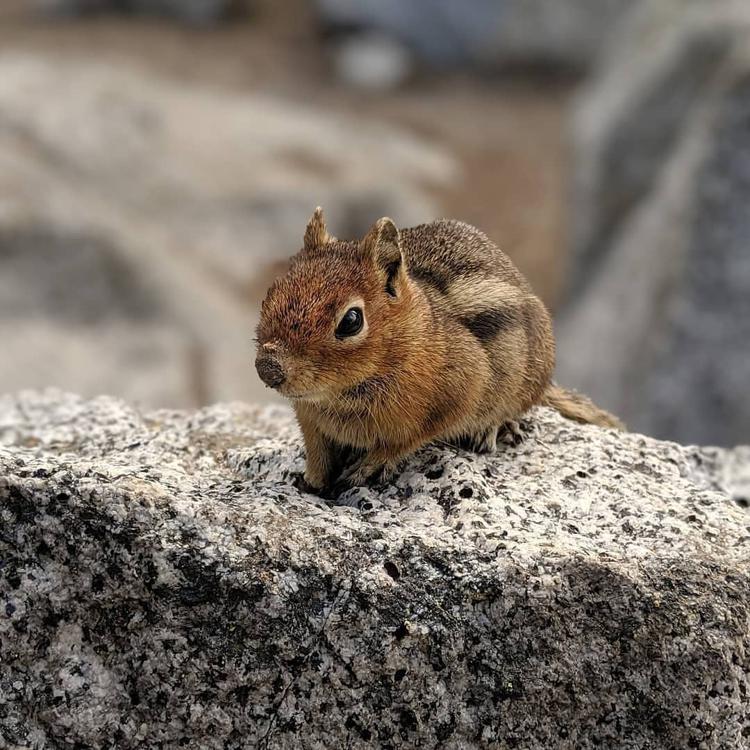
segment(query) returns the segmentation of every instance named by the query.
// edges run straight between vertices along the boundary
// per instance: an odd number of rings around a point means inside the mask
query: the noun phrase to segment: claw
[[[526,437],[529,429],[528,423],[513,420],[509,420],[500,427],[499,439],[508,445],[516,447],[522,443]]]
[[[368,456],[363,456],[342,472],[330,490],[336,495],[354,487],[375,484],[386,483],[392,480],[397,471],[397,465],[392,463],[378,463],[368,460]]]
[[[324,493],[324,487],[318,487],[310,483],[302,473],[295,473],[292,477],[292,483],[301,493],[312,494],[320,496]]]
[[[364,456],[352,462],[349,466],[342,470],[337,481],[342,482],[347,481],[361,474],[363,469],[366,465],[366,456]]]

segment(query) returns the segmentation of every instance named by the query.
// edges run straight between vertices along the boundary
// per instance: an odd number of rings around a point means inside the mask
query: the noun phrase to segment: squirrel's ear
[[[376,222],[362,241],[363,249],[373,258],[378,273],[382,276],[386,291],[393,297],[397,297],[405,277],[406,271],[401,245],[400,233],[394,222],[389,217],[383,217]]]
[[[332,241],[334,238],[328,235],[326,228],[323,212],[321,207],[317,207],[307,225],[304,237],[304,249],[309,250]]]

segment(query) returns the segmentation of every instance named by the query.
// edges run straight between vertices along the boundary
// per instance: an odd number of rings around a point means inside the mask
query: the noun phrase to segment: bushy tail
[[[558,386],[551,383],[547,388],[542,399],[542,405],[551,407],[556,410],[563,416],[576,422],[592,424],[622,430],[626,429],[624,424],[616,417],[595,405],[588,397]]]

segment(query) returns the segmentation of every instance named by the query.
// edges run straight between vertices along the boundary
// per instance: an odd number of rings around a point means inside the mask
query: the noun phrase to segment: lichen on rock
[[[487,457],[433,445],[417,453],[392,485],[351,490],[334,505],[297,490],[293,478],[303,467],[302,442],[288,410],[232,404],[192,412],[142,412],[108,397],[88,401],[50,390],[0,398],[0,739],[9,747],[357,748],[361,747],[518,748],[740,748],[748,743],[750,706],[750,518],[745,509],[750,451],[689,447],[570,423],[545,408],[532,412],[533,431],[522,445]]]

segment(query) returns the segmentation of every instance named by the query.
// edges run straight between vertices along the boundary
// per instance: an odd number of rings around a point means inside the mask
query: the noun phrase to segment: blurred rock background
[[[750,440],[750,407],[745,398],[750,372],[750,8],[731,0],[398,0],[6,0],[0,7],[0,392],[52,384],[90,396],[108,392],[148,406],[194,406],[218,400],[269,400],[252,367],[252,337],[260,301],[268,284],[298,248],[305,223],[315,205],[323,205],[335,234],[354,237],[385,213],[404,226],[447,215],[479,225],[509,253],[558,317],[559,377],[620,414],[633,429],[684,442],[731,444]]]

